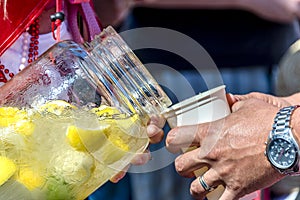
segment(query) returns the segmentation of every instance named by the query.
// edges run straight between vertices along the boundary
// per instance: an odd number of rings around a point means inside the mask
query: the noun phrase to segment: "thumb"
[[[238,101],[245,100],[253,98],[262,100],[266,102],[270,102],[270,98],[271,100],[273,96],[271,95],[258,92],[252,92],[247,94],[241,95],[234,95],[234,99],[235,97]]]
[[[237,102],[233,104],[231,108],[232,112],[232,113],[237,111],[243,106],[245,102],[243,101],[237,101]]]
[[[233,107],[231,106],[238,101],[238,99],[234,97],[236,96],[230,93],[227,93],[226,96],[227,101],[229,105],[229,107]]]
[[[231,190],[229,190],[226,186],[226,188],[222,195],[219,199],[220,200],[229,200],[238,199],[237,197],[236,199],[236,194],[233,194],[235,193]]]

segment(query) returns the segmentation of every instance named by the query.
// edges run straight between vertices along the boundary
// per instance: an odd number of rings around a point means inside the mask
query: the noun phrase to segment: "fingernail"
[[[111,182],[116,183],[120,181],[126,174],[127,173],[123,173],[119,174],[110,179]]]

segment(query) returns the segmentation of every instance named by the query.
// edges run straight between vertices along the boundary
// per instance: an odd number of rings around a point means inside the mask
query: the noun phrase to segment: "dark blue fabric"
[[[137,8],[133,10],[128,28],[141,27],[161,27],[176,30],[191,37],[204,47],[212,57],[218,67],[232,67],[260,65],[267,65],[277,63],[281,57],[290,45],[299,38],[299,36],[292,24],[280,24],[264,20],[249,12],[238,10],[215,10],[171,9]]]
[[[86,199],[88,200],[131,200],[131,186],[129,183],[129,177],[127,174],[125,177],[116,184],[109,181],[102,186],[91,195]]]

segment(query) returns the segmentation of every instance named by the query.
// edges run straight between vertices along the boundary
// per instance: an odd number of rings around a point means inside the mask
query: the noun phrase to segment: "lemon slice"
[[[97,115],[101,120],[100,119],[100,124],[107,124],[108,126],[107,128],[102,130],[104,135],[106,135],[108,140],[114,145],[124,151],[128,151],[129,149],[128,145],[122,141],[121,136],[126,134],[125,132],[138,120],[138,116],[130,117],[126,117],[125,119],[125,115],[122,115],[120,111],[117,108],[104,105],[101,105],[101,106],[97,108],[93,108],[91,111]]]
[[[105,140],[105,135],[103,134],[108,127],[108,125],[99,126],[99,128],[95,129],[85,129],[77,127],[73,125],[68,126],[67,134],[67,138],[70,145],[74,148],[79,151],[86,151],[93,152],[97,150],[102,146],[106,139]]]
[[[104,105],[102,105],[99,107],[91,109],[91,112],[96,114],[100,120],[111,125],[112,127],[117,125],[118,126],[126,130],[127,129],[129,128],[139,120],[139,116],[137,114],[133,114],[133,115],[129,117],[124,114],[121,114],[121,113],[117,108]]]
[[[7,127],[15,124],[19,121],[23,119],[27,119],[27,112],[24,110],[20,110],[19,108],[15,107],[0,107],[0,126],[5,127]]]
[[[141,123],[139,116],[136,114],[134,115],[133,115],[129,117],[124,118],[120,118],[116,120],[117,125],[124,131],[128,132],[129,130],[130,129],[138,123]]]
[[[34,124],[29,117],[26,111],[24,110],[20,110],[19,108],[13,107],[0,107],[0,126],[3,127],[12,127],[16,132],[26,136],[28,136],[32,134],[34,130],[35,126]]]
[[[92,107],[91,112],[96,114],[98,117],[103,118],[111,118],[115,115],[116,115],[120,114],[120,112],[117,108],[108,106],[106,105],[100,105],[100,106],[96,108],[93,108]]]
[[[5,127],[7,127],[11,125],[16,123],[19,120],[23,118],[23,113],[19,112],[20,110],[18,108],[14,107],[0,107],[0,126]]]
[[[115,126],[109,130],[109,132],[105,146],[101,149],[102,153],[101,160],[104,164],[109,165],[114,163],[120,160],[132,150],[131,148],[135,148],[135,147],[131,145],[135,145],[134,139],[132,136],[128,135],[124,129],[120,129],[120,127],[116,126]]]
[[[8,158],[2,156],[1,158],[0,156],[0,186],[6,182],[16,171],[16,166],[14,162]]]
[[[24,185],[27,189],[32,190],[39,187],[43,185],[45,181],[43,177],[37,172],[40,170],[33,171],[33,169],[27,168],[20,168],[19,171],[19,175],[17,179],[18,181]]]
[[[69,103],[65,101],[61,100],[53,100],[41,105],[38,109],[39,111],[43,113],[51,113],[59,116],[67,113],[71,110],[76,109],[76,106],[72,105]]]
[[[125,155],[129,150],[129,145],[125,142],[129,140],[124,138],[125,134],[116,124],[111,121],[105,123],[103,120],[100,124],[99,129],[95,130],[91,129],[83,129],[72,125],[68,127],[67,135],[67,139],[70,145],[74,148],[79,151],[87,151],[91,153],[95,153],[96,157],[98,157],[100,161],[106,164],[110,164],[117,161]]]
[[[110,125],[105,129],[104,128],[103,133],[106,137],[106,142],[101,149],[100,157],[100,161],[108,165],[113,163],[119,160],[126,154],[130,151],[130,142],[132,139],[132,135],[130,135],[131,132],[135,132],[137,130],[132,130],[140,126],[140,120],[139,115],[135,114],[129,117],[122,113],[116,108],[103,105],[97,108],[91,110],[98,116],[99,123]]]
[[[35,124],[31,121],[25,120],[22,120],[18,121],[14,127],[14,128],[16,132],[26,136],[30,136],[34,131],[35,127]]]
[[[126,143],[129,143],[129,138],[125,132],[120,129],[116,127],[112,127],[109,131],[108,139],[111,144],[113,145],[116,150],[124,152],[128,152],[130,149],[128,144]]]
[[[135,133],[139,131],[139,127],[141,126],[141,122],[139,117],[137,114],[130,117],[126,117],[126,115],[121,113],[117,108],[104,105],[99,106],[101,107],[91,109],[90,111],[98,116],[97,125],[93,128],[84,128],[73,125],[68,127],[67,134],[67,138],[70,145],[79,151],[87,151],[94,154],[98,159],[101,163],[102,162],[107,165],[111,164],[119,160],[126,154],[130,151],[130,142],[132,143],[133,136],[129,133],[133,132]]]

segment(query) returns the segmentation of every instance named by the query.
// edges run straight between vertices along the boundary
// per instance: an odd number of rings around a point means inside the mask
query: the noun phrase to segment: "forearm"
[[[284,99],[290,103],[292,105],[300,105],[300,92],[299,92],[297,93],[296,93],[292,95],[285,97]]]
[[[300,17],[300,8],[299,6],[300,0],[284,0],[286,1],[278,0],[215,0],[217,1],[211,0],[158,0],[131,0],[137,5],[142,6],[160,8],[183,8],[187,9],[191,8],[200,9],[234,9],[245,10],[251,12],[264,19],[279,22],[290,23],[296,20]]]
[[[156,7],[175,8],[210,8],[214,9],[223,8],[239,8],[241,5],[242,0],[219,0],[215,1],[209,0],[184,0],[186,1],[178,0],[135,0],[136,5],[146,6],[151,7]]]
[[[127,15],[131,6],[131,1],[133,0],[93,0],[94,8],[94,9],[102,24],[105,27],[109,25],[117,26],[118,24],[122,22]]]
[[[291,120],[290,125],[292,129],[292,131],[297,140],[297,141],[300,146],[300,108],[297,108],[293,113],[291,117]],[[297,104],[300,105],[300,103]]]
[[[290,126],[292,130],[293,134],[295,137],[299,145],[300,145],[300,107],[296,109],[295,109],[291,117]],[[292,105],[300,105],[300,92],[283,98],[287,101]]]

